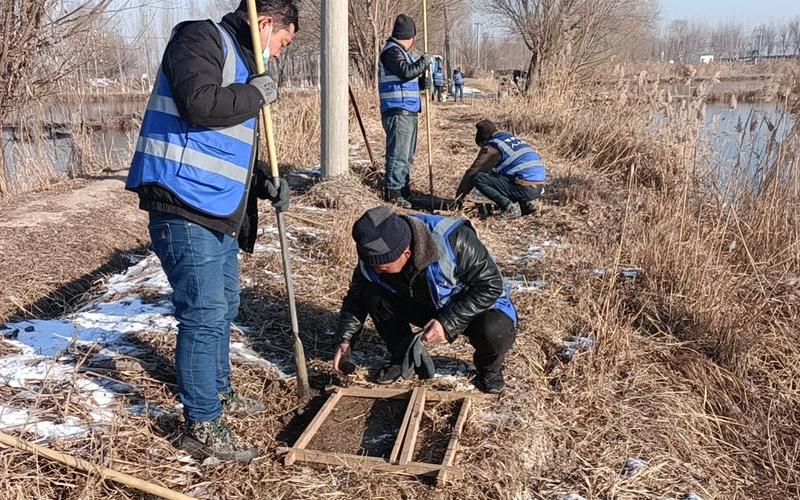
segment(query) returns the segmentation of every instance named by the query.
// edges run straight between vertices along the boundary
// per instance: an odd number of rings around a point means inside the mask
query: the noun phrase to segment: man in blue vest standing
[[[477,373],[474,383],[484,392],[499,393],[505,386],[502,368],[505,355],[514,343],[517,315],[499,269],[468,221],[464,219],[420,214],[398,215],[385,205],[368,210],[355,224],[352,231],[359,259],[341,309],[338,328],[341,341],[334,358],[334,368],[339,370],[343,362],[351,357],[351,344],[355,344],[362,330],[367,314],[371,317],[378,333],[386,343],[391,359],[377,374],[377,382],[387,384],[406,376],[404,366],[415,344],[421,342],[432,344],[455,341],[461,335],[466,337],[475,349],[473,358]],[[418,337],[412,334],[411,325],[423,328]],[[432,372],[425,372],[424,377],[432,377]]]
[[[520,217],[523,212],[529,213],[536,210],[535,200],[543,194],[546,181],[546,170],[540,155],[525,141],[507,132],[498,132],[496,125],[489,120],[482,120],[476,124],[477,131],[475,139],[476,143],[481,149],[476,159],[464,175],[456,193],[456,198],[461,201],[474,188],[497,205],[501,210],[501,217],[509,219]]]
[[[184,22],[175,27],[165,52],[144,116],[126,187],[139,195],[140,208],[149,212],[151,242],[172,288],[178,332],[175,356],[178,390],[188,425],[176,445],[195,456],[248,462],[259,454],[256,447],[236,437],[221,416],[244,415],[265,409],[261,402],[238,395],[232,388],[229,356],[230,330],[239,308],[239,249],[252,252],[258,230],[257,198],[270,200],[278,211],[288,207],[288,186],[284,180],[276,190],[263,164],[257,162],[258,116],[262,106],[277,99],[277,86],[267,74],[255,75],[255,57],[277,58],[299,29],[298,12],[294,0],[256,0],[263,54],[254,54],[245,0],[218,23],[207,21]]]
[[[433,76],[434,94],[434,99],[439,102],[442,102],[443,96],[443,92],[445,83],[444,74],[442,70],[441,65],[435,69]]]
[[[385,200],[403,208],[411,208],[410,174],[417,143],[418,114],[421,110],[422,102],[419,92],[425,88],[424,73],[431,61],[429,53],[416,60],[409,53],[416,35],[416,27],[412,17],[400,14],[395,21],[393,31],[380,54],[378,80],[382,123],[386,136],[385,169]]]
[[[463,92],[464,78],[460,68],[454,69],[453,79],[453,83],[455,88],[454,93],[454,100],[457,101],[460,99],[463,103]]]

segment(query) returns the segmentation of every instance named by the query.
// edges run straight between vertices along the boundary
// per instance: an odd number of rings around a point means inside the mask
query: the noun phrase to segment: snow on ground
[[[0,404],[0,430],[27,431],[47,440],[83,436],[106,425],[128,413],[156,415],[170,413],[175,409],[165,409],[139,402],[119,411],[121,395],[136,394],[136,388],[101,378],[94,378],[76,370],[76,364],[86,351],[95,353],[91,361],[124,357],[135,358],[143,352],[133,340],[132,334],[144,332],[151,336],[176,336],[177,328],[170,299],[171,290],[157,258],[151,254],[124,272],[109,279],[102,294],[76,312],[57,319],[43,320],[34,319],[0,325],[0,340],[15,348],[17,352],[0,358],[0,389],[9,388]],[[279,378],[290,379],[284,368],[260,356],[243,342],[233,341],[230,355],[235,362],[261,365],[271,368]],[[81,408],[76,414],[57,415],[51,410],[41,409],[37,401],[45,399],[54,386],[59,394],[75,393],[73,402]]]

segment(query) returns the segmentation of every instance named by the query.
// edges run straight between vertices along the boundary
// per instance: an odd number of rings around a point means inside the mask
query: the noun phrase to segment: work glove
[[[407,351],[402,363],[402,378],[408,378],[415,373],[422,379],[429,379],[434,377],[435,371],[435,365],[422,340],[423,334],[421,331],[419,334],[415,335],[408,347]]]
[[[285,178],[280,178],[278,189],[274,186],[273,181],[265,176],[260,193],[259,192],[261,198],[271,201],[273,206],[279,214],[289,208],[289,193],[290,189],[288,183]]]
[[[423,61],[423,67],[428,68],[432,62],[433,61],[433,57],[430,53],[426,52],[421,56],[420,60]]]
[[[277,100],[277,86],[274,80],[265,73],[262,74],[251,76],[247,83],[258,89],[262,96],[264,105],[269,105]]]

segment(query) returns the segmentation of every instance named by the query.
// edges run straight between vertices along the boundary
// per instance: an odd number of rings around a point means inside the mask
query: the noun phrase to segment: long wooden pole
[[[430,85],[426,85],[430,82],[429,75],[429,66],[425,72],[426,83],[425,98],[425,115],[428,158],[429,187],[431,200],[431,212],[434,212],[434,190],[432,164],[432,149],[430,123]],[[429,51],[428,42],[427,11],[427,0],[423,0],[423,25],[424,47],[425,54]]]
[[[288,242],[286,236],[284,218],[281,212],[276,213],[283,264],[283,268],[290,312],[291,327],[294,339],[294,356],[297,374],[297,382],[299,395],[302,400],[311,394],[308,378],[304,350],[299,334],[299,330],[293,285]],[[274,185],[278,188],[280,181],[273,123],[270,106],[265,104],[261,110],[261,118],[262,134],[266,139],[270,167]],[[255,0],[247,0],[248,15],[257,74],[265,73],[265,67],[262,55],[262,49],[258,26],[258,17]]]
[[[5,433],[0,432],[0,443],[5,445],[59,462],[72,468],[81,470],[85,472],[98,475],[105,480],[110,480],[138,490],[170,500],[190,500],[194,498],[175,491],[137,478],[133,476],[110,469],[49,448],[34,444]]]
[[[348,85],[349,94],[352,105],[363,137],[369,158],[372,165],[376,165],[371,147],[364,124],[357,103],[356,99],[351,87]]]

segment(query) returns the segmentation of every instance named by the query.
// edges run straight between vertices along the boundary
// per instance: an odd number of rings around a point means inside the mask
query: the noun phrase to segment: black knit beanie
[[[357,220],[352,229],[352,236],[356,243],[357,252],[361,260],[367,265],[377,265],[389,263],[398,259],[405,249],[410,246],[412,238],[411,229],[408,223],[401,217],[385,206],[379,206],[369,210]]]
[[[490,120],[480,120],[476,125],[477,132],[476,133],[475,140],[476,144],[480,145],[487,142],[491,139],[493,135],[497,133],[497,128],[495,124]]]
[[[403,14],[397,16],[394,25],[391,37],[400,40],[406,40],[414,38],[417,32],[415,22],[411,17]]]

